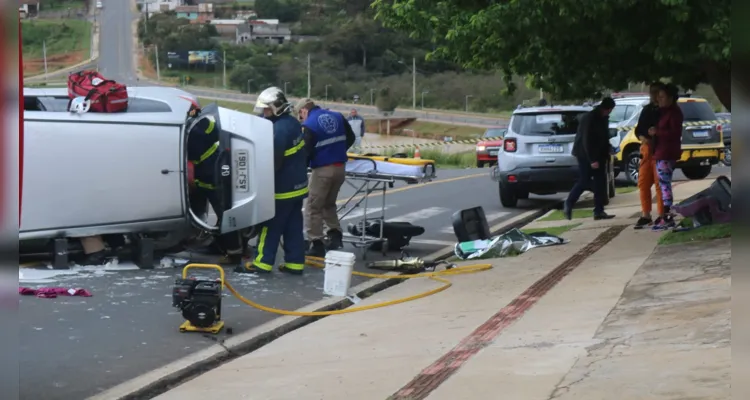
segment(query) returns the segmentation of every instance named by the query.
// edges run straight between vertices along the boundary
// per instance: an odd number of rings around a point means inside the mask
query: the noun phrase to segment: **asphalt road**
[[[33,288],[48,286],[81,287],[94,293],[91,298],[63,297],[52,299],[22,297],[20,302],[21,330],[21,398],[56,399],[82,399],[213,344],[212,340],[199,335],[178,333],[177,328],[182,320],[177,310],[171,307],[171,287],[180,270],[169,269],[108,271],[94,268],[84,268],[67,275],[52,277],[48,280],[21,284]],[[491,225],[516,215],[525,209],[503,210],[499,203],[496,185],[492,184],[487,170],[438,170],[440,179],[431,184],[413,185],[397,185],[387,197],[386,219],[410,221],[425,228],[427,233],[415,239],[409,249],[411,255],[424,256],[452,243],[451,216],[457,210],[477,206],[484,207]],[[263,304],[284,309],[295,309],[322,299],[323,272],[309,267],[306,274],[300,277],[279,274],[257,277],[228,273],[228,277],[244,295]],[[237,334],[266,322],[276,316],[241,305],[235,298],[227,298],[224,307],[224,318]],[[548,196],[544,199],[531,200],[521,205],[527,209],[548,203],[561,196]],[[370,251],[368,261],[382,259],[381,253]],[[49,272],[24,269],[23,273],[39,276]],[[344,225],[356,221],[356,211],[342,221]],[[340,198],[346,198],[354,191],[345,185]],[[356,270],[365,270],[362,262],[357,262]],[[357,252],[348,244],[344,250]],[[398,257],[399,252],[392,252],[390,257]],[[353,285],[363,281],[355,278]]]

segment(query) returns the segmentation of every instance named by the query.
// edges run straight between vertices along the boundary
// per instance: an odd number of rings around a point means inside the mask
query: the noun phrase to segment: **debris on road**
[[[18,291],[20,295],[31,296],[35,296],[39,298],[56,298],[59,296],[69,296],[88,297],[92,297],[91,293],[85,289],[79,288],[48,287],[46,287],[35,289],[24,287],[19,287]]]
[[[527,234],[515,228],[507,232],[489,239],[472,241],[457,243],[454,249],[454,253],[458,258],[463,260],[480,258],[484,256],[497,257],[503,257],[523,253],[533,248],[555,245],[566,244],[568,240],[542,232]]]

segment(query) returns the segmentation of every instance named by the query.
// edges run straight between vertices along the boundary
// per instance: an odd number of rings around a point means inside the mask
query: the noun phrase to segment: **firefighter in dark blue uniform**
[[[184,98],[192,103],[188,113],[188,130],[187,155],[194,168],[194,186],[190,192],[190,207],[197,216],[204,216],[207,212],[208,202],[219,216],[221,212],[221,200],[215,185],[215,175],[214,166],[218,157],[219,135],[214,116],[207,114],[203,114],[200,105],[192,99]],[[241,231],[237,231],[218,236],[215,243],[218,247],[220,252],[224,253],[228,263],[239,264],[246,246],[246,242]]]
[[[271,272],[275,263],[277,251],[282,238],[284,247],[285,263],[279,267],[279,271],[294,274],[303,274],[305,259],[305,248],[302,209],[304,200],[308,195],[307,158],[301,125],[291,113],[292,107],[281,90],[275,86],[260,92],[256,105],[256,109],[262,109],[265,117],[273,122],[274,137],[269,139],[274,141],[275,175],[275,217],[260,226],[257,251],[254,259],[245,261],[242,265],[236,268],[236,272],[247,272],[266,273]]]

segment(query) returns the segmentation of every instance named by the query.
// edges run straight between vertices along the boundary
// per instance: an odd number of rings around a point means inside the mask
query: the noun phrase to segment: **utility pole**
[[[309,52],[307,55],[307,98],[311,98],[311,58]]]
[[[248,79],[247,84],[247,93],[250,94],[251,92],[251,84],[253,81],[253,79]]]
[[[284,82],[284,92],[288,97],[287,85],[291,82]]]
[[[413,109],[416,109],[416,58],[414,56],[413,60],[412,67],[413,89]]]
[[[473,95],[466,95],[465,98],[465,110],[467,113],[469,109],[468,104],[469,98],[473,97]]]
[[[156,67],[157,77],[157,81],[160,81],[160,71],[159,58],[159,54],[158,45],[155,45],[155,55]]]
[[[226,58],[226,51],[224,51],[223,54],[223,88],[225,89],[227,88],[226,75],[226,63],[227,65]]]
[[[373,106],[374,104],[374,93],[375,89],[370,89],[370,92],[371,104],[369,105]]]
[[[542,100],[544,98],[544,94],[543,89],[540,89],[540,95],[539,99]]]
[[[325,100],[327,103],[328,99],[328,87],[332,85],[328,84],[326,84],[325,87]]]
[[[429,91],[422,91],[421,95],[421,109],[424,110],[424,95],[429,93]]]
[[[46,41],[43,41],[43,52],[44,64],[45,82],[48,78],[47,76],[48,72],[47,56],[46,49]]]

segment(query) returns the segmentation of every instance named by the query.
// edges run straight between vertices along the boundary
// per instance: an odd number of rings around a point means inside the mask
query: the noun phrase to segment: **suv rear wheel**
[[[483,168],[484,164],[484,162],[482,161],[477,161],[476,164],[477,168]]]
[[[681,169],[683,173],[688,179],[693,180],[698,180],[706,178],[711,172],[713,166],[707,165],[709,166],[698,166],[682,167]]]
[[[513,208],[517,207],[518,198],[518,194],[515,189],[501,182],[499,184],[499,194],[501,203],[504,207]]]
[[[638,184],[638,177],[641,159],[640,150],[635,150],[628,154],[625,160],[625,173],[626,177],[631,184]]]

